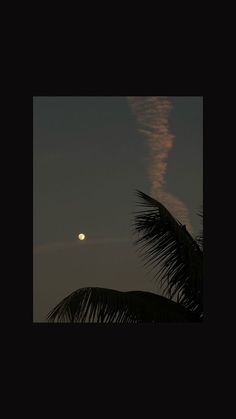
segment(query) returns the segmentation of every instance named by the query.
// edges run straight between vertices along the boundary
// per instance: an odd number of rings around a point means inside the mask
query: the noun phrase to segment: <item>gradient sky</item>
[[[122,290],[144,290],[154,292],[160,292],[158,285],[151,280],[135,250],[131,229],[136,199],[135,188],[150,195],[151,185],[148,170],[150,163],[150,151],[147,139],[138,130],[138,124],[126,97],[61,97],[33,97],[34,184],[34,322],[44,322],[47,314],[61,299],[76,289],[88,286],[97,286]],[[194,236],[198,233],[202,222],[196,214],[203,202],[203,102],[202,97],[169,97],[172,107],[169,118],[169,129],[175,138],[167,160],[166,187],[169,192],[183,201],[188,210]],[[79,232],[85,233],[87,239],[81,242],[76,237]]]

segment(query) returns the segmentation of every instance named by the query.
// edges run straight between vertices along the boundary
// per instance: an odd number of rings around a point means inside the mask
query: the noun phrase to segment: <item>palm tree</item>
[[[154,269],[154,278],[159,281],[163,292],[163,296],[148,292],[138,291],[123,292],[110,289],[91,287],[78,289],[60,302],[48,315],[47,319],[51,322],[88,322],[111,323],[176,322],[198,322],[202,320],[203,312],[202,296],[203,282],[203,234],[194,239],[184,226],[176,219],[171,214],[161,203],[140,191],[136,192],[141,201],[142,209],[136,212],[133,228],[134,233],[138,235],[135,243],[138,247],[138,251],[144,260],[144,264]]]

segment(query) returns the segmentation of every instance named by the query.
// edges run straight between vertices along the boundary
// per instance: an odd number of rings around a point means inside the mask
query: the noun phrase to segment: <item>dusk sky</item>
[[[197,214],[203,202],[203,97],[92,97],[33,97],[34,187],[34,275],[33,281],[34,291],[33,302],[34,322],[45,322],[47,314],[59,301],[78,288],[92,286],[110,288],[121,290],[141,290],[161,293],[158,284],[154,283],[144,267],[133,243],[134,239],[132,232],[133,212],[137,210],[135,190],[138,189],[160,200],[182,222],[189,228],[195,237],[201,228],[201,219]],[[87,236],[82,242],[77,237],[80,232]]]

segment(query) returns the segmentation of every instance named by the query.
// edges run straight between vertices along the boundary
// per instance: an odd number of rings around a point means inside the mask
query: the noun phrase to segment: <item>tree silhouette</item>
[[[131,291],[125,292],[109,289],[93,287],[81,288],[71,294],[61,301],[47,316],[49,322],[75,322],[82,323],[87,322],[110,323],[176,322],[198,322],[202,320],[203,314],[202,292],[203,288],[203,233],[194,239],[184,226],[176,219],[171,214],[161,203],[140,191],[136,192],[141,201],[140,205],[142,209],[136,212],[133,227],[134,233],[138,236],[135,243],[144,261],[144,265],[151,268],[154,272],[155,279],[160,282],[160,286],[163,291],[163,296],[149,292],[139,291]]]

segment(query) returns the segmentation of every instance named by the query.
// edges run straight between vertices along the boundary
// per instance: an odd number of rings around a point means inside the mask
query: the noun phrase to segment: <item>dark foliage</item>
[[[160,281],[164,294],[171,299],[176,295],[177,301],[185,307],[200,314],[202,313],[202,292],[203,270],[203,252],[199,245],[188,232],[185,226],[175,219],[161,203],[138,190],[137,193],[141,200],[140,206],[145,209],[138,211],[135,217],[134,230],[141,236],[135,241],[145,262],[145,266],[150,266],[154,269],[156,278]]]
[[[49,322],[76,322],[85,323],[89,322],[108,323],[132,323],[155,322],[180,322],[199,321],[198,317],[193,314],[178,304],[163,297],[148,292],[134,291],[123,292],[110,289],[100,288],[83,288],[74,292],[64,299],[49,313],[48,318]]]

